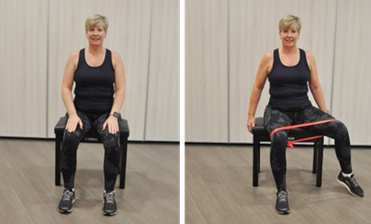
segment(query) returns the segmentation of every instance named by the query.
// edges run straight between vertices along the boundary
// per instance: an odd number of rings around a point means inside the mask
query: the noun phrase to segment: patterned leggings
[[[104,131],[102,129],[104,123],[109,116],[109,112],[99,113],[91,113],[83,112],[78,110],[77,113],[83,124],[83,130],[78,125],[75,131],[71,133],[65,130],[64,134],[62,150],[62,162],[61,166],[65,188],[71,189],[74,188],[74,180],[76,171],[77,157],[77,149],[80,142],[88,131],[93,128],[99,133],[102,139],[105,151],[104,160],[104,169],[105,191],[113,191],[118,173],[120,158],[119,133],[115,134],[109,134],[107,126]]]
[[[329,119],[333,119],[334,117],[310,105],[308,106],[284,110],[267,106],[264,113],[264,125],[269,134],[276,128],[290,125],[306,123]],[[348,131],[346,127],[341,121],[333,121],[333,122],[304,127],[302,128],[334,139],[335,141],[335,151],[343,173],[352,173],[351,161],[350,142]],[[270,160],[272,172],[276,183],[277,190],[286,190],[286,149],[289,130],[276,131],[271,138],[271,143]]]

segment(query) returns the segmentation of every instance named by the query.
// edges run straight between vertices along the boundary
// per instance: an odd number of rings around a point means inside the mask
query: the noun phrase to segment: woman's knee
[[[273,145],[282,145],[286,146],[288,138],[288,135],[286,131],[278,131],[274,133],[271,137],[272,146]]]
[[[336,129],[341,130],[344,132],[348,132],[347,128],[344,123],[338,120],[331,122],[334,123],[335,127],[336,125]]]
[[[103,139],[104,148],[109,149],[114,149],[119,148],[119,135],[118,133],[114,134],[111,134],[109,133],[105,135]]]
[[[78,132],[79,131],[71,132],[65,131],[63,138],[63,144],[64,146],[71,145],[78,145],[82,138],[82,133]]]
[[[348,130],[344,123],[343,123],[340,121],[334,121],[333,123],[332,121],[330,125],[333,127],[333,131],[334,129],[336,133],[335,134],[335,138],[339,139],[348,138],[349,138],[349,135]]]

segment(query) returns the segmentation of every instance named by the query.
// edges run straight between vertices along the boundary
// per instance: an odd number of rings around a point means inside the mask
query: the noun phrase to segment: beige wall
[[[179,92],[178,26],[179,8],[177,1],[169,0],[87,0],[81,1],[67,0],[63,1],[51,0],[41,0],[35,1],[20,0],[16,1],[0,1],[0,12],[7,17],[6,30],[11,31],[2,42],[0,55],[1,61],[2,74],[0,78],[1,96],[0,136],[33,137],[45,137],[52,138],[54,134],[54,126],[60,116],[65,115],[65,109],[60,95],[62,78],[65,64],[71,52],[87,46],[84,27],[85,19],[93,13],[99,13],[107,16],[110,23],[107,37],[105,41],[105,47],[118,52],[123,59],[125,67],[127,87],[125,103],[121,111],[123,117],[128,120],[130,128],[130,140],[179,141],[179,97],[174,96]],[[148,133],[153,131],[159,132],[154,134]]]
[[[371,44],[367,39],[371,30],[369,23],[371,16],[366,12],[370,4],[368,0],[352,1],[344,1],[332,0],[327,1],[317,0],[298,1],[292,0],[221,0],[217,1],[207,0],[187,0],[186,5],[186,102],[186,133],[185,138],[187,142],[222,142],[241,143],[252,142],[252,135],[247,131],[246,124],[249,99],[259,62],[264,54],[280,46],[280,41],[278,35],[278,20],[286,14],[293,14],[301,17],[303,25],[298,46],[313,53],[316,59],[321,83],[323,87],[327,106],[332,109],[333,114],[348,126],[353,144],[371,144],[371,139],[367,138],[365,128],[371,125],[371,121],[366,119],[366,115],[371,106],[363,99],[371,94],[371,89],[366,87],[371,84],[369,73],[366,66],[370,59]],[[269,98],[269,83],[267,83],[263,92],[256,115],[261,117]],[[312,103],[316,104],[312,96]]]
[[[46,115],[47,95],[46,97],[47,88],[47,0],[41,0],[29,1],[23,0],[17,0],[13,1],[0,1],[0,13],[3,19],[0,46],[0,124],[0,136],[20,136],[35,137],[46,136]]]
[[[186,0],[186,30],[185,83],[185,135],[187,141],[208,141],[223,142],[227,141],[228,130],[227,121],[228,106],[227,95],[227,73],[228,69],[227,58],[227,40],[228,0]]]

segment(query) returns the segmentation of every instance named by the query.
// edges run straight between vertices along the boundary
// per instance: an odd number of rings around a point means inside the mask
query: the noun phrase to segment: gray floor
[[[340,168],[333,148],[326,148],[324,154],[324,165],[322,187],[318,189],[315,185],[317,175],[311,174],[313,149],[305,147],[288,148],[287,154],[288,166],[287,181],[291,211],[290,215],[280,215],[274,212],[275,196],[275,186],[269,163],[269,147],[263,147],[261,151],[261,172],[259,176],[259,187],[252,187],[252,148],[237,146],[203,146],[187,145],[185,151],[186,163],[186,190],[185,195],[186,199],[185,208],[186,224],[247,224],[251,223],[256,224],[284,223],[301,224],[312,224],[349,223],[356,224],[371,223],[371,149],[352,149],[353,168],[358,181],[365,191],[365,197],[357,198],[350,195],[345,188],[336,181]]]
[[[73,212],[67,215],[60,214],[57,209],[63,188],[54,186],[54,141],[49,141],[0,139],[0,199],[0,224],[42,224],[59,223],[80,224],[87,223],[91,224],[112,223],[139,224],[170,224],[179,223],[179,146],[175,144],[128,144],[128,161],[126,183],[126,188],[122,190],[118,188],[118,181],[116,185],[116,199],[118,203],[119,211],[117,215],[110,217],[103,216],[101,212],[103,188],[103,149],[101,144],[81,143],[78,152],[78,165],[75,184],[76,194],[76,199]]]

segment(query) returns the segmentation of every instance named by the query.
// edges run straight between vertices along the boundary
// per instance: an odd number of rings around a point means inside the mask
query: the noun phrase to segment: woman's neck
[[[90,46],[85,49],[90,53],[94,55],[99,54],[101,54],[105,52],[105,48],[101,45],[97,46],[93,46],[89,45]]]
[[[292,47],[286,47],[282,46],[281,48],[281,52],[287,55],[297,54],[296,53],[298,52],[298,48],[296,46]]]

